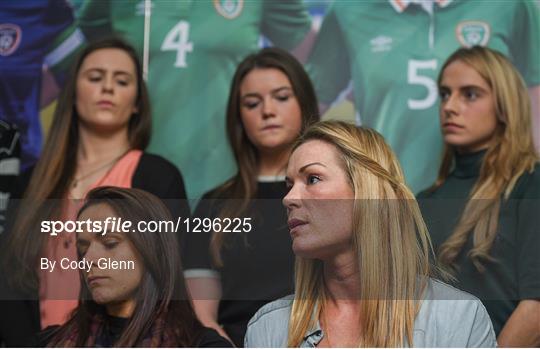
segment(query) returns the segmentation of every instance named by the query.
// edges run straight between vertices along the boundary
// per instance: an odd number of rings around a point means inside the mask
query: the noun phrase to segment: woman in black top
[[[247,57],[239,64],[232,81],[227,110],[227,134],[239,168],[235,177],[205,195],[196,210],[194,216],[201,219],[206,218],[207,223],[221,219],[222,229],[215,224],[213,232],[200,226],[198,231],[187,232],[185,260],[187,282],[194,300],[195,309],[202,322],[207,326],[215,328],[224,335],[228,335],[237,346],[243,346],[243,339],[250,317],[265,303],[290,293],[293,289],[294,258],[286,223],[286,213],[280,201],[286,193],[284,174],[292,143],[306,126],[318,120],[317,102],[312,85],[301,64],[285,51],[275,48],[267,48]],[[232,219],[231,224],[226,228],[227,219]]]
[[[48,347],[136,347],[231,347],[230,343],[221,337],[213,330],[204,328],[196,317],[185,286],[175,232],[163,230],[150,232],[145,230],[149,222],[164,222],[172,219],[166,207],[157,197],[141,190],[110,187],[101,187],[93,190],[88,194],[87,201],[78,213],[77,219],[82,222],[91,222],[92,227],[98,223],[103,224],[110,218],[120,218],[134,227],[122,231],[118,228],[109,231],[84,226],[82,231],[77,233],[78,260],[91,264],[88,270],[80,270],[82,284],[81,299],[70,320],[51,334]],[[99,266],[104,261],[118,261],[121,269]],[[139,222],[145,222],[141,229]]]
[[[441,129],[445,143],[445,151],[438,178],[433,186],[420,194],[423,211],[440,262],[454,272],[458,287],[479,297],[484,303],[490,315],[501,346],[538,346],[540,342],[540,251],[540,222],[539,217],[540,169],[531,131],[531,109],[526,86],[518,72],[502,54],[486,48],[474,47],[456,51],[443,65],[438,81],[441,99],[440,114]]]
[[[50,130],[40,158],[35,167],[22,175],[14,197],[19,198],[24,195],[24,206],[19,209],[14,225],[7,228],[0,245],[3,277],[0,281],[0,294],[6,294],[0,321],[0,343],[4,342],[7,346],[34,346],[35,333],[49,325],[63,324],[77,303],[79,282],[77,273],[66,271],[50,273],[39,268],[40,257],[50,257],[59,261],[65,256],[74,257],[76,253],[73,234],[60,234],[54,238],[40,232],[40,222],[44,220],[70,220],[78,207],[77,199],[82,199],[90,189],[105,185],[140,188],[150,192],[164,200],[174,217],[189,215],[189,208],[186,202],[182,176],[176,167],[161,157],[145,153],[150,137],[151,127],[150,105],[141,67],[134,49],[119,39],[106,39],[88,45],[78,57],[58,103]]]

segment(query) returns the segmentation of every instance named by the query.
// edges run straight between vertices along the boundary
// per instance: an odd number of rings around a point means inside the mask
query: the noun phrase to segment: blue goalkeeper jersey
[[[42,133],[39,115],[42,67],[45,64],[51,67],[61,66],[83,41],[81,32],[71,26],[74,20],[71,7],[64,1],[56,0],[25,0],[23,1],[1,1],[0,6],[0,119],[16,125],[21,134],[22,158],[22,168],[28,167],[35,162],[39,154],[42,142]]]

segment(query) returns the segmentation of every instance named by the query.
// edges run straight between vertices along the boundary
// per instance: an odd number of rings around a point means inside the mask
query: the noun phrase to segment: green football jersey
[[[226,104],[232,77],[238,63],[247,55],[258,49],[261,33],[277,46],[290,50],[300,43],[310,29],[311,21],[302,0],[286,1],[247,1],[241,0],[183,1],[153,0],[151,4],[149,31],[149,43],[148,86],[151,98],[153,115],[153,132],[149,150],[167,158],[180,168],[186,182],[188,197],[197,199],[206,191],[223,182],[234,174],[236,167],[228,142],[225,130]],[[81,28],[90,39],[99,38],[114,32],[125,38],[143,55],[145,27],[145,1],[137,0],[112,1],[96,0],[88,3],[82,8],[79,20]]]
[[[499,51],[508,56],[516,66],[530,86],[538,85],[540,81],[540,26],[538,5],[533,1],[435,1],[430,8],[404,0],[354,2],[336,1],[325,18],[312,54],[308,62],[308,69],[313,79],[320,101],[327,104],[331,103],[352,79],[356,110],[361,124],[374,128],[382,134],[397,154],[402,165],[409,185],[416,192],[429,186],[434,182],[440,164],[443,142],[439,128],[437,76],[440,68],[448,56],[460,46],[484,45]]]

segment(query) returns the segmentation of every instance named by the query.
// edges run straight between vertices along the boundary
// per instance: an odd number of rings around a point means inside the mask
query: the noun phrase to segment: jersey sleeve
[[[261,26],[262,33],[271,40],[274,45],[289,50],[293,49],[300,44],[311,27],[311,20],[306,8],[302,0],[290,0],[286,1],[266,0],[264,3],[264,8]]]
[[[213,218],[214,214],[212,209],[214,200],[209,199],[206,194],[198,204],[193,215],[193,219],[187,232],[184,240],[183,253],[183,261],[184,273],[186,278],[208,277],[219,277],[219,273],[214,269],[210,253],[211,232],[207,232],[200,226],[196,227],[198,219]]]
[[[540,84],[540,4],[536,1],[520,1],[515,12],[513,37],[508,41],[511,49],[512,60],[522,75],[528,86],[535,86]]]
[[[320,102],[326,104],[332,103],[343,89],[346,88],[350,78],[350,61],[342,31],[339,25],[335,12],[335,5],[330,8],[324,20],[320,30],[312,52],[307,63],[306,68],[313,82]]]
[[[170,212],[175,225],[178,225],[177,238],[180,248],[185,237],[185,228],[183,224],[176,223],[190,217],[190,212],[186,197],[185,187],[181,173],[174,165],[160,156],[143,153],[141,159],[132,179],[132,187],[144,190],[152,194],[161,199]]]
[[[540,217],[538,213],[540,205],[540,166],[536,166],[536,171],[532,174],[526,189],[524,198],[519,202],[517,238],[518,246],[518,288],[520,300],[529,299],[536,299],[540,300],[540,258],[538,258],[538,251],[540,251]]]
[[[113,32],[113,29],[111,15],[111,4],[109,0],[89,0],[80,8],[77,21],[79,27],[89,41],[94,41],[104,37],[110,36]]]
[[[44,59],[44,63],[53,73],[58,81],[62,82],[65,74],[69,69],[69,67],[76,55],[84,45],[85,40],[84,36],[75,21],[72,8],[64,1],[51,1],[47,9],[46,24],[51,31],[57,33],[52,42]]]

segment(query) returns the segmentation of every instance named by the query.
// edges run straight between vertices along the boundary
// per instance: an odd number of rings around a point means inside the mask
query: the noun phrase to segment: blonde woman
[[[540,346],[540,236],[539,204],[540,192],[540,173],[537,154],[534,149],[531,127],[531,109],[526,86],[518,72],[502,54],[486,48],[474,47],[470,49],[461,49],[452,54],[443,65],[438,81],[441,101],[440,108],[441,129],[445,144],[444,156],[437,180],[431,188],[420,194],[424,214],[440,261],[455,273],[457,281],[456,286],[480,298],[488,310],[501,346]]]
[[[429,261],[430,243],[427,231],[414,196],[405,185],[403,175],[395,156],[379,134],[372,130],[334,121],[325,121],[310,127],[296,144],[289,160],[286,179],[289,191],[283,202],[288,212],[288,223],[296,257],[295,295],[270,303],[259,310],[249,323],[245,344],[251,347],[315,347],[395,347],[400,346],[457,347],[496,346],[495,337],[487,312],[479,300],[465,293],[430,278],[431,271]]]

